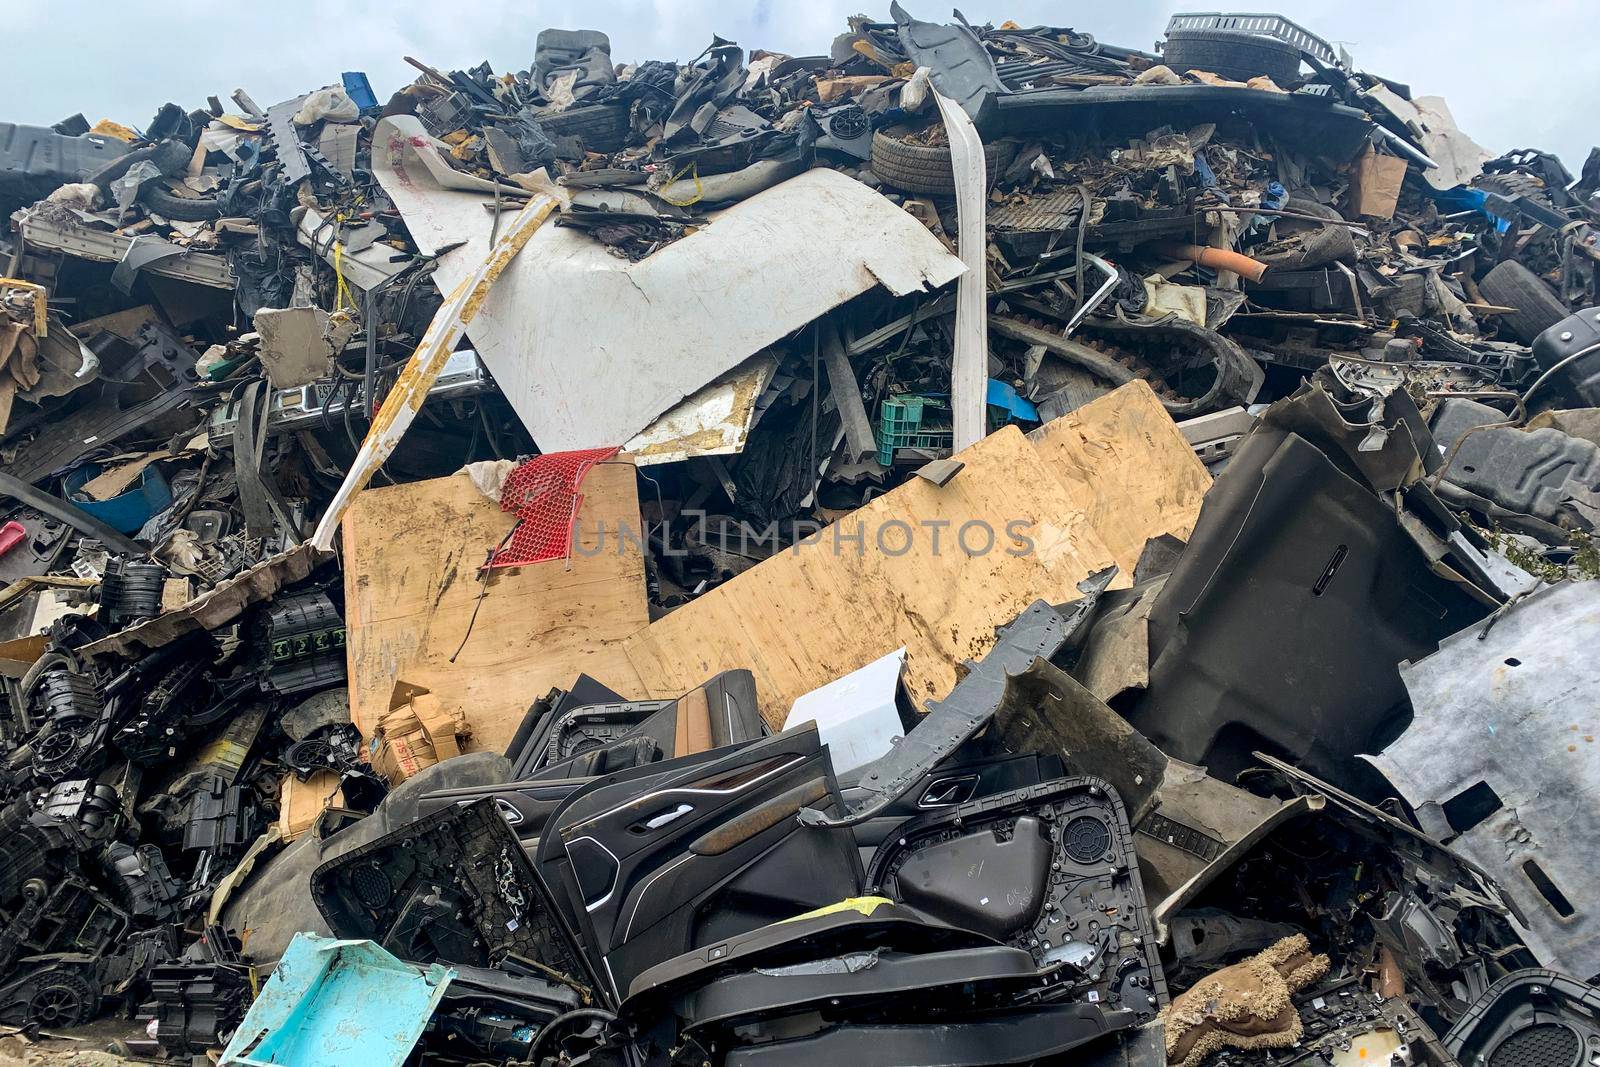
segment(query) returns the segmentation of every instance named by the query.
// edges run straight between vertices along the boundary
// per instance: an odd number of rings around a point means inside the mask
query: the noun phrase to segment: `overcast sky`
[[[4,59],[0,63],[0,120],[47,125],[77,111],[142,127],[169,98],[191,108],[243,86],[262,107],[337,80],[341,70],[365,70],[380,100],[415,76],[402,57],[410,55],[442,69],[461,69],[487,60],[497,72],[528,68],[541,27],[598,28],[609,33],[617,60],[692,59],[717,33],[744,46],[797,54],[823,54],[850,14],[861,12],[886,20],[888,0],[350,0],[273,0],[257,4],[227,4],[209,0],[78,0],[6,0]],[[1585,44],[1596,0],[1249,0],[1252,10],[1278,10],[1352,53],[1361,68],[1410,84],[1417,95],[1444,95],[1462,129],[1493,152],[1536,146],[1559,154],[1575,174],[1600,132],[1593,117],[1600,104],[1600,67]],[[1097,4],[1052,0],[962,0],[961,10],[972,23],[1066,24],[1108,42],[1149,50],[1174,10],[1214,9],[1218,4],[1139,0]],[[902,0],[914,15],[932,22],[949,18],[948,0]]]

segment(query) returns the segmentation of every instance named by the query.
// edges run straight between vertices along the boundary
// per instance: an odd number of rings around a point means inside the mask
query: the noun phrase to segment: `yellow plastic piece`
[[[102,118],[90,129],[89,133],[94,135],[107,136],[130,143],[137,139],[138,135],[133,129],[108,119]]]
[[[847,898],[835,904],[826,906],[782,921],[783,922],[795,922],[847,911],[855,911],[869,918],[880,907],[895,903],[891,899],[879,896],[868,897]]]

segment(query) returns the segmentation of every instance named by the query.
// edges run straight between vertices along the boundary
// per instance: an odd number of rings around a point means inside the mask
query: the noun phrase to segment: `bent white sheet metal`
[[[682,461],[695,457],[736,454],[743,450],[763,396],[774,378],[778,363],[772,355],[755,357],[740,368],[675,405],[623,446],[622,455],[633,460],[636,466]]]
[[[475,348],[542,451],[556,451],[625,444],[659,416],[771,344],[878,284],[899,296],[948,284],[967,269],[913,217],[861,182],[828,169],[813,169],[713,215],[709,224],[636,263],[616,256],[586,234],[557,226],[543,227],[491,294],[469,331]],[[467,243],[441,257],[435,276],[442,287],[454,286],[482,257],[493,225],[492,190],[446,189],[435,176],[438,148],[413,116],[395,116],[380,123],[374,136],[373,171],[426,255],[462,239]]]

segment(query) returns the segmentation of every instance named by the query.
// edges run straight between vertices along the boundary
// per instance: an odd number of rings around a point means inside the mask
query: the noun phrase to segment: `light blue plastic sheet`
[[[426,969],[400,960],[369,940],[334,940],[302,932],[294,938],[221,1057],[221,1065],[274,1065],[278,1067],[397,1067],[407,1058],[456,972],[437,962]]]

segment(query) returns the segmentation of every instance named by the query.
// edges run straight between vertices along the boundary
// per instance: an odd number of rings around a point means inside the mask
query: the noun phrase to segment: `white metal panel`
[[[542,451],[621,445],[681,401],[758,352],[855,296],[881,284],[899,296],[949,283],[966,269],[918,221],[878,193],[849,176],[816,168],[712,216],[711,224],[635,263],[618,257],[584,233],[558,226],[543,226],[493,289],[468,331],[475,348]],[[425,252],[462,239],[466,244],[442,257],[435,278],[448,291],[484,258],[492,223],[487,191],[453,191],[440,186],[422,160],[434,148],[414,118],[397,116],[381,123],[375,136],[374,171]]]

